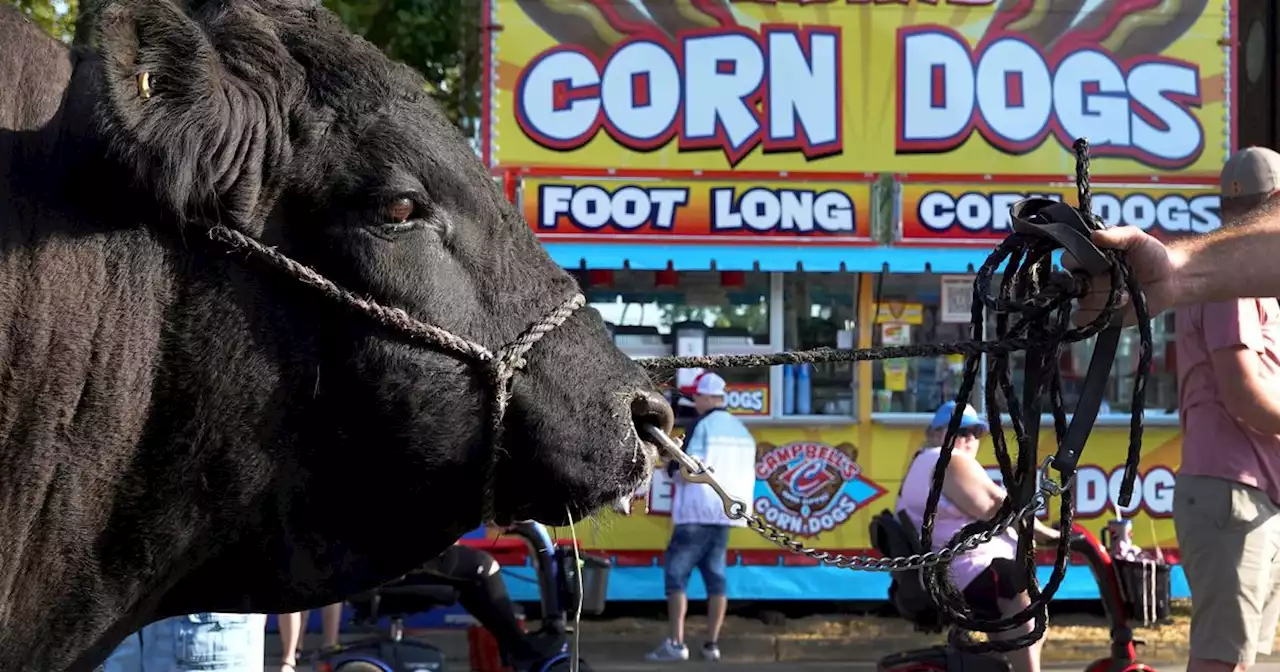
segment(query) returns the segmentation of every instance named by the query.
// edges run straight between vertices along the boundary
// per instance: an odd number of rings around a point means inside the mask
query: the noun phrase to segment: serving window
[[[619,347],[634,358],[682,354],[760,354],[796,349],[859,347],[867,338],[873,347],[940,344],[970,339],[971,275],[885,273],[881,274],[615,270],[578,272],[590,305],[609,323]],[[729,409],[749,419],[851,421],[859,417],[859,369],[857,363],[830,363],[805,366],[716,369],[729,385]],[[962,355],[873,361],[870,366],[870,413],[878,420],[902,419],[915,423],[957,394],[964,370]],[[1153,319],[1154,352],[1146,408],[1148,419],[1175,418],[1177,398],[1172,311]],[[1100,416],[1105,423],[1123,423],[1130,412],[1140,347],[1136,328],[1124,330]],[[1093,350],[1092,339],[1065,347],[1060,361],[1066,411],[1073,412]],[[969,402],[985,412],[983,388],[988,374],[985,361]],[[1011,354],[1012,378],[1019,392],[1023,378],[1023,353]],[[693,381],[694,369],[665,382],[672,391]],[[988,314],[984,338],[995,340],[995,316]],[[871,318],[859,325],[859,315]],[[860,297],[871,305],[859,307]]]
[[[967,314],[952,304],[945,304],[942,289],[944,277],[950,283],[972,282],[964,276],[955,277],[932,274],[886,274],[873,276],[872,296],[876,298],[873,311],[872,338],[873,347],[941,344],[971,339],[971,331]],[[950,356],[905,358],[875,361],[872,369],[873,413],[932,413],[946,401],[954,399],[959,390],[963,371],[963,356]],[[969,401],[979,409],[982,393],[979,385],[975,385]]]
[[[858,289],[859,275],[851,273],[798,273],[783,274],[783,343],[786,349],[810,349],[823,347],[848,349],[857,347]],[[857,410],[857,364],[851,362],[785,366],[782,377],[782,416],[855,417]]]
[[[877,286],[872,295],[880,297],[873,328],[873,345],[930,345],[971,339],[970,311],[973,275],[885,274],[874,278]],[[873,410],[877,415],[892,414],[930,413],[957,394],[963,373],[963,355],[917,358],[876,362],[873,369]],[[1168,311],[1152,318],[1153,354],[1146,395],[1146,415],[1153,419],[1176,416],[1178,399],[1173,311]],[[1132,408],[1132,392],[1140,355],[1139,336],[1136,327],[1124,329],[1099,416],[1114,424],[1126,421]],[[1065,346],[1059,361],[1062,381],[1064,407],[1068,415],[1074,411],[1094,349],[1095,338]],[[990,364],[985,358],[969,402],[980,411],[985,411],[984,387]],[[1025,352],[1010,354],[1010,374],[1019,395],[1024,378]],[[991,341],[997,340],[996,316],[987,310],[983,339]],[[1047,396],[1041,412],[1050,413]],[[1000,395],[1001,411],[1008,411]]]
[[[598,311],[614,332],[615,341],[623,351],[634,357],[650,357],[677,354],[761,354],[775,352],[782,348],[771,339],[771,280],[768,273],[756,272],[674,271],[619,271],[580,274],[589,305]],[[767,367],[716,369],[729,386],[729,409],[751,416],[770,415],[770,372]],[[674,380],[664,381],[672,388],[688,387],[698,371],[680,371]]]
[[[591,307],[597,310],[613,331],[617,345],[634,358],[676,354],[765,354],[787,349],[850,348],[857,346],[858,274],[848,273],[786,273],[694,271],[620,271],[578,273]],[[857,411],[857,367],[852,362],[802,366],[717,369],[729,385],[729,408],[747,417],[839,419],[852,421]],[[666,383],[672,388],[687,387],[697,371],[685,371]]]
[[[1150,417],[1176,416],[1178,403],[1176,358],[1175,351],[1174,311],[1168,310],[1152,318],[1153,349],[1151,366],[1145,393],[1145,414]],[[1140,358],[1140,337],[1136,327],[1130,327],[1123,330],[1107,384],[1102,406],[1098,415],[1127,418],[1132,411],[1133,389]],[[1062,383],[1064,409],[1070,415],[1078,402],[1095,346],[1096,336],[1064,347],[1059,361]],[[1011,375],[1016,389],[1020,390],[1024,377],[1025,353],[1011,353]],[[987,339],[994,340],[996,336],[995,316],[988,316]],[[1051,410],[1047,400],[1041,410],[1047,414]]]

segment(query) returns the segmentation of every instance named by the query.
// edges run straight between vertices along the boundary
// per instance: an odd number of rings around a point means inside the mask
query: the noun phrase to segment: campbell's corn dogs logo
[[[990,145],[1011,154],[1023,154],[1041,145],[1050,135],[1066,148],[1079,136],[1091,138],[1094,156],[1126,157],[1154,167],[1173,169],[1190,166],[1204,150],[1204,131],[1192,110],[1202,104],[1200,68],[1193,64],[1158,56],[1197,21],[1208,0],[1104,0],[1097,4],[1078,0],[1002,0],[985,35],[974,48],[951,27],[911,26],[898,29],[898,152],[946,152],[963,145],[976,130]]]
[[[754,506],[756,511],[774,526],[790,533],[802,536],[813,536],[833,529],[849,520],[855,511],[884,494],[885,490],[865,477],[857,462],[858,450],[853,444],[845,443],[834,446],[825,443],[805,441],[776,446],[761,442],[757,447],[757,483]]]
[[[1090,137],[1095,157],[1117,157],[1168,170],[1191,167],[1206,150],[1206,132],[1195,112],[1208,101],[1222,103],[1221,85],[1204,86],[1198,64],[1160,55],[1193,27],[1209,7],[1207,0],[980,0],[875,2],[871,0],[738,2],[723,0],[512,0],[537,27],[559,44],[520,61],[512,90],[515,125],[537,146],[555,152],[574,152],[604,135],[619,147],[646,154],[674,144],[680,152],[716,151],[731,168],[755,152],[799,155],[811,161],[843,154],[840,166],[861,160],[845,152],[845,132],[874,133],[863,115],[887,116],[878,101],[894,101],[893,136],[884,147],[901,155],[951,152],[977,134],[992,148],[1011,157],[1026,154],[1050,140],[1067,149],[1075,137]],[[1220,47],[1202,31],[1195,43],[1220,63]],[[892,55],[896,65],[890,76],[870,75]],[[901,12],[897,5],[920,5],[920,12]],[[833,162],[818,162],[815,171],[836,167]],[[861,153],[869,137],[856,137]]]

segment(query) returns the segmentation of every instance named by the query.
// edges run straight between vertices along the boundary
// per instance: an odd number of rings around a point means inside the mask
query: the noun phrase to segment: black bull
[[[611,344],[596,312],[581,309],[533,348],[515,382],[492,493],[483,486],[492,438],[483,423],[489,391],[475,367],[405,342],[284,276],[254,265],[207,238],[204,227],[213,221],[260,239],[346,287],[495,350],[578,290],[571,277],[554,264],[409,68],[392,63],[315,3],[262,0],[190,2],[109,1],[99,8],[91,46],[67,50],[10,10],[0,9],[0,432],[0,670],[89,670],[130,632],[157,618],[200,611],[282,612],[319,606],[392,579],[428,559],[481,521],[483,506],[491,503],[498,522],[530,517],[551,523],[583,516],[637,488],[649,474],[653,447],[639,443],[635,422],[669,427],[672,416],[641,371]]]

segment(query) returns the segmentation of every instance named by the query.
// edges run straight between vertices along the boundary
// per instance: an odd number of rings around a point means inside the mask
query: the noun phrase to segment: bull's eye
[[[402,197],[394,200],[389,204],[386,210],[387,223],[396,224],[403,224],[413,217],[417,206],[411,198]]]
[[[387,240],[392,240],[393,237],[427,228],[432,220],[432,210],[427,204],[425,196],[416,192],[400,192],[389,197],[379,198],[371,203],[374,207],[362,214],[363,230]]]

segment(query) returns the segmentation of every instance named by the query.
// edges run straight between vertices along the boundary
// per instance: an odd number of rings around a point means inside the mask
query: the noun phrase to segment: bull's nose
[[[665,399],[655,391],[638,391],[632,399],[631,406],[632,418],[640,437],[648,436],[645,427],[656,427],[669,434],[674,426],[674,412]]]

